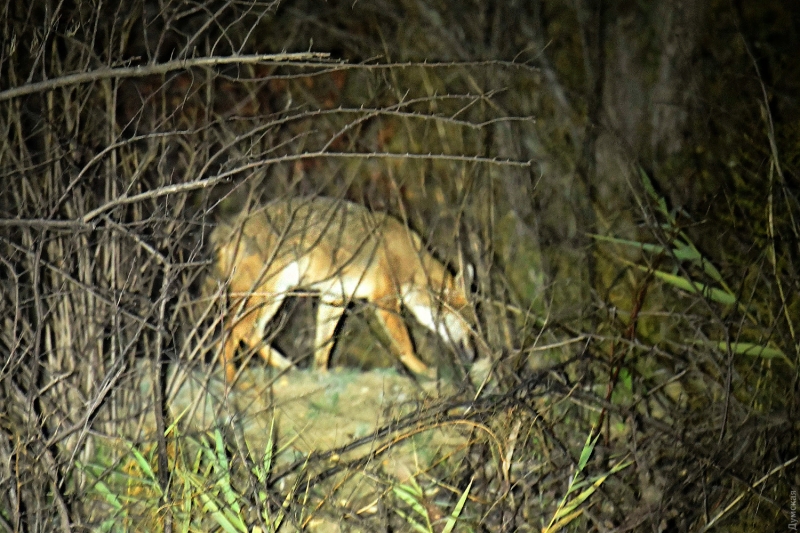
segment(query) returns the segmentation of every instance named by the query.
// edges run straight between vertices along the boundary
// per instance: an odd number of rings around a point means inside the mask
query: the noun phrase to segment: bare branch
[[[0,92],[0,102],[14,98],[38,92],[50,91],[60,87],[75,85],[109,79],[134,78],[166,73],[171,71],[199,67],[212,67],[231,64],[250,64],[264,62],[270,62],[286,64],[298,63],[303,66],[315,66],[305,61],[329,59],[329,53],[306,52],[304,53],[289,53],[216,57],[203,57],[169,61],[158,64],[152,64],[133,67],[103,68],[91,71],[72,74],[52,79],[20,86]]]

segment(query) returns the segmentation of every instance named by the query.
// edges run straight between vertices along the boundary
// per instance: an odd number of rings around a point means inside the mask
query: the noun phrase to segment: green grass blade
[[[241,516],[241,508],[239,504],[239,496],[232,487],[230,466],[225,448],[224,440],[221,432],[218,428],[214,433],[215,445],[215,455],[216,461],[214,465],[219,477],[217,484],[220,488],[227,504],[236,516]]]
[[[118,511],[124,513],[123,504],[115,493],[111,491],[109,487],[105,483],[101,481],[97,481],[94,486],[95,489],[105,500],[108,503]]]
[[[736,305],[736,298],[734,294],[699,282],[688,280],[682,277],[662,271],[657,270],[653,272],[658,278],[680,289],[693,294],[700,294],[718,303],[725,305]],[[643,270],[647,269],[641,266],[636,265]]]
[[[422,496],[421,492],[415,488],[404,484],[393,486],[393,491],[397,497],[398,497],[411,507],[415,512],[427,519],[428,515],[426,508],[419,502]]]
[[[472,478],[470,482],[462,494],[453,510],[448,518],[442,531],[442,533],[451,533],[456,524],[466,502],[473,482]]]
[[[743,355],[767,359],[780,358],[792,362],[782,350],[755,343],[745,342],[734,342],[729,344],[732,352],[738,355]],[[693,343],[697,345],[712,346],[724,352],[728,350],[728,344],[724,341],[709,341],[697,340]]]
[[[131,452],[135,459],[137,464],[146,478],[150,485],[155,485],[159,492],[159,496],[161,495],[160,490],[160,486],[158,483],[154,483],[157,479],[157,478],[149,462],[139,450],[135,447],[134,443],[126,442],[130,452]]]
[[[649,177],[641,166],[639,170],[641,180],[646,191],[653,200],[657,202],[660,211],[672,221],[674,222],[674,219],[668,210],[665,199],[657,193],[651,182]]]
[[[576,475],[582,471],[585,467],[592,453],[600,434],[599,430],[593,439],[591,432],[587,437],[585,444],[581,452],[577,470]]]
[[[222,529],[228,533],[246,533],[246,526],[242,529],[237,529],[224,513],[220,509],[216,502],[206,492],[201,492],[199,496],[203,504],[203,510],[210,513],[212,517]]]

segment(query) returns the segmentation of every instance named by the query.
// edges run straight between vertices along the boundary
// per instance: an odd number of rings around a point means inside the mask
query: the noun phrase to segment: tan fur
[[[402,363],[411,371],[420,374],[430,374],[428,366],[415,355],[408,331],[400,315],[401,304],[411,311],[421,323],[450,342],[458,343],[467,341],[469,327],[459,312],[468,304],[463,284],[425,249],[419,236],[396,219],[350,202],[325,198],[296,198],[273,202],[221,224],[212,232],[211,240],[215,250],[214,277],[227,285],[230,304],[225,326],[226,338],[219,356],[229,382],[235,377],[234,355],[241,342],[256,349],[268,363],[279,368],[291,367],[291,362],[271,346],[262,346],[264,330],[287,296],[300,289],[319,293],[314,362],[317,369],[327,370],[335,330],[346,305],[353,299],[365,299],[372,303]]]

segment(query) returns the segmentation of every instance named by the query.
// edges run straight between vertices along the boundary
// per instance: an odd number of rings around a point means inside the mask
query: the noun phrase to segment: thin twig
[[[365,159],[409,159],[438,160],[483,163],[517,167],[531,167],[534,161],[516,161],[491,157],[472,156],[468,155],[399,153],[340,153],[317,151],[264,159],[240,166],[213,177],[190,182],[159,187],[133,196],[121,196],[110,201],[91,211],[82,217],[80,222],[86,224],[99,215],[118,206],[131,204],[145,200],[159,198],[167,195],[191,191],[210,187],[227,179],[238,173],[267,165],[319,157]]]
[[[314,60],[323,61],[329,59],[329,53],[306,52],[302,53],[290,53],[247,55],[237,55],[225,57],[204,57],[174,60],[156,64],[150,64],[132,67],[106,67],[86,72],[81,72],[33,83],[27,84],[0,92],[0,102],[34,93],[50,91],[62,87],[87,83],[110,79],[135,78],[161,74],[172,71],[200,67],[212,67],[231,64],[247,64],[263,62],[271,62],[288,64],[299,62],[303,66],[315,66],[303,62]]]

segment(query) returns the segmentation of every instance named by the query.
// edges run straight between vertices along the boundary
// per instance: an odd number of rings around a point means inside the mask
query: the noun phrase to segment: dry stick
[[[170,474],[169,469],[169,462],[166,438],[166,430],[165,417],[169,410],[164,400],[163,380],[167,363],[164,352],[164,335],[166,307],[168,299],[168,291],[172,276],[170,265],[166,264],[164,268],[164,276],[162,284],[159,305],[158,327],[156,333],[156,359],[153,369],[154,416],[157,428],[156,432],[158,464],[158,482],[161,489],[160,505],[165,509],[171,509],[169,489]],[[172,532],[173,514],[168,512],[163,515],[165,532]]]
[[[51,448],[44,444],[47,440],[44,435],[45,426],[42,420],[43,414],[33,407],[33,402],[29,401],[28,395],[20,388],[14,379],[7,381],[10,393],[16,401],[16,405],[22,409],[26,419],[34,423],[29,426],[37,432],[31,435],[30,444],[37,457],[45,463],[45,471],[49,478],[49,484],[51,488],[50,497],[53,501],[58,512],[60,530],[64,533],[70,533],[73,529],[60,480],[67,475],[59,469],[58,464]],[[15,460],[13,466],[18,488],[22,483],[20,476],[20,466]],[[21,514],[20,510],[15,510],[17,514]],[[29,478],[24,482],[31,482]]]
[[[411,430],[394,438],[390,444],[394,444],[413,435],[416,427],[439,427],[452,423],[472,423],[484,416],[487,410],[496,411],[505,409],[510,405],[525,405],[526,399],[534,395],[534,384],[544,380],[545,376],[557,371],[561,371],[581,358],[580,354],[538,372],[506,393],[488,395],[480,399],[458,400],[433,406],[424,411],[417,411],[390,421],[383,426],[375,429],[371,433],[331,450],[313,452],[300,458],[280,472],[271,477],[267,487],[272,487],[291,473],[314,462],[319,464],[368,444],[373,446],[378,440],[409,428]],[[389,450],[392,446],[384,444],[378,448],[370,450],[365,456],[347,462],[343,461],[316,474],[310,481],[314,485],[347,468],[366,464]],[[562,451],[569,453],[560,441],[556,441]],[[499,449],[503,449],[496,440]]]
[[[82,72],[24,85],[0,92],[0,102],[39,92],[51,91],[58,88],[109,79],[135,78],[167,73],[171,71],[182,70],[195,67],[211,67],[232,64],[246,64],[262,62],[290,63],[299,61],[301,66],[316,66],[305,62],[312,60],[326,61],[321,65],[327,66],[331,64],[328,53],[304,52],[306,53],[291,53],[248,55],[237,55],[225,57],[203,57],[168,61],[163,63],[145,65],[133,67],[104,67],[88,72]]]
[[[699,533],[704,533],[713,527],[717,522],[723,518],[749,493],[755,493],[756,489],[767,481],[771,477],[775,474],[786,470],[788,466],[796,462],[800,456],[795,456],[774,468],[751,485],[748,483],[747,490],[736,497],[701,529]]]
[[[116,302],[109,297],[102,294],[91,285],[83,282],[74,277],[67,271],[35,255],[35,251],[27,250],[4,238],[0,238],[0,242],[4,242],[13,248],[34,258],[34,264],[38,264],[60,275],[64,280],[77,287],[90,293],[101,302],[117,310],[126,316],[141,324],[151,330],[155,330],[156,326],[154,326],[147,321],[146,317],[140,316],[131,311],[118,307]]]
[[[643,307],[644,301],[653,279],[653,273],[657,268],[663,257],[662,253],[656,259],[653,265],[648,271],[638,291],[634,296],[632,308],[630,314],[630,321],[623,335],[629,342],[634,343],[636,339],[636,329],[640,313]],[[609,380],[607,387],[605,400],[607,404],[611,404],[611,398],[618,381],[621,370],[625,363],[625,352],[616,357],[614,353],[619,343],[613,343],[611,349],[611,357],[610,362],[612,366]],[[595,433],[602,431],[604,420],[609,421],[610,417],[606,420],[607,411],[607,407],[603,407],[595,427]],[[607,426],[605,434],[606,445],[608,445],[610,431]]]
[[[42,91],[49,91],[62,87],[109,79],[135,78],[166,73],[172,71],[196,67],[209,67],[232,64],[249,64],[263,62],[272,62],[307,67],[333,67],[337,70],[362,69],[369,70],[407,68],[460,68],[470,66],[478,67],[485,66],[497,66],[539,72],[538,68],[522,63],[495,60],[468,62],[421,62],[383,63],[349,65],[343,62],[331,59],[329,53],[313,52],[249,55],[236,55],[224,57],[203,57],[168,61],[164,63],[143,65],[134,67],[104,67],[88,72],[77,73],[16,87],[0,92],[0,102]],[[280,75],[273,78],[290,79],[303,76],[299,75]],[[315,74],[325,74],[324,70]],[[312,60],[321,61],[315,64]]]
[[[770,145],[771,161],[769,177],[770,181],[768,203],[768,234],[771,250],[770,262],[772,263],[774,277],[781,301],[784,314],[791,338],[795,344],[795,351],[800,357],[800,343],[798,343],[793,322],[790,317],[790,310],[781,279],[778,272],[778,265],[774,224],[773,195],[773,169],[778,175],[782,189],[786,192],[786,180],[783,173],[778,152],[772,113],[770,109],[768,93],[762,77],[756,60],[748,43],[744,42],[746,50],[752,61],[761,89],[763,99],[761,103],[762,109],[762,119],[767,127],[767,137]],[[797,225],[790,208],[787,212],[792,222],[792,228],[797,238]],[[739,37],[745,40],[740,32]]]
[[[213,177],[180,184],[164,186],[131,196],[123,195],[110,201],[91,211],[80,219],[80,223],[87,224],[99,215],[118,206],[134,203],[148,199],[153,199],[168,195],[191,191],[212,186],[228,179],[232,176],[243,171],[271,164],[319,157],[375,159],[431,159],[451,161],[474,162],[520,167],[530,167],[534,161],[517,161],[492,157],[452,155],[447,154],[385,153],[339,153],[320,151],[310,152],[283,156],[256,161],[233,169]]]

